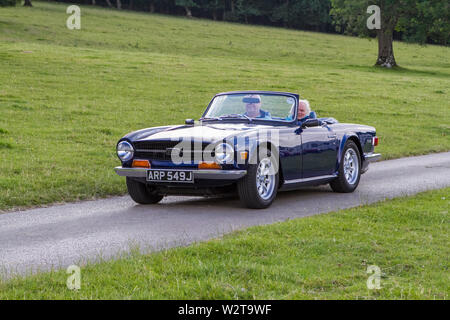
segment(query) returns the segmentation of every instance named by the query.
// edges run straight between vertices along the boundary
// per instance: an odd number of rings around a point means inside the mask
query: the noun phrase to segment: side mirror
[[[186,119],[185,122],[186,125],[194,125],[194,119]]]
[[[317,119],[306,119],[301,125],[302,128],[315,127],[320,126],[320,121]]]

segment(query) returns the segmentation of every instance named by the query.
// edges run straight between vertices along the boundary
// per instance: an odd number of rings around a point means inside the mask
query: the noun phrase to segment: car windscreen
[[[276,94],[263,94],[257,93],[253,94],[249,93],[242,93],[237,94],[227,94],[216,96],[212,102],[204,118],[228,118],[247,118],[265,120],[288,121],[292,121],[294,116],[295,106],[295,99],[291,96]]]

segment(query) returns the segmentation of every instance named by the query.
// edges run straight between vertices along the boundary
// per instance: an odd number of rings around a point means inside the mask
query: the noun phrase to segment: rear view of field
[[[450,150],[450,105],[449,101],[450,75],[450,48],[395,43],[396,57],[402,69],[384,70],[372,67],[376,57],[377,41],[332,35],[173,17],[82,7],[81,30],[67,30],[66,25],[66,5],[35,2],[33,8],[0,8],[0,209],[119,194],[126,192],[123,180],[116,176],[112,169],[118,162],[115,153],[115,143],[124,133],[145,127],[182,123],[185,118],[198,118],[213,95],[222,91],[253,89],[297,92],[309,100],[319,116],[332,116],[343,122],[368,124],[376,127],[380,138],[379,151],[387,158]]]

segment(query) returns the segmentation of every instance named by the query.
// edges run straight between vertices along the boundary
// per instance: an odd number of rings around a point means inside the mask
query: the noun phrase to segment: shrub
[[[21,0],[0,0],[0,6],[16,6],[20,1]]]

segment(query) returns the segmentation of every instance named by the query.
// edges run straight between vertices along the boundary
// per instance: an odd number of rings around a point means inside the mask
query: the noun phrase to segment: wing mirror
[[[194,119],[186,119],[185,122],[186,125],[194,125]]]
[[[306,128],[311,127],[315,127],[320,126],[320,121],[317,119],[306,119],[306,120],[302,122],[301,126],[303,129]]]

